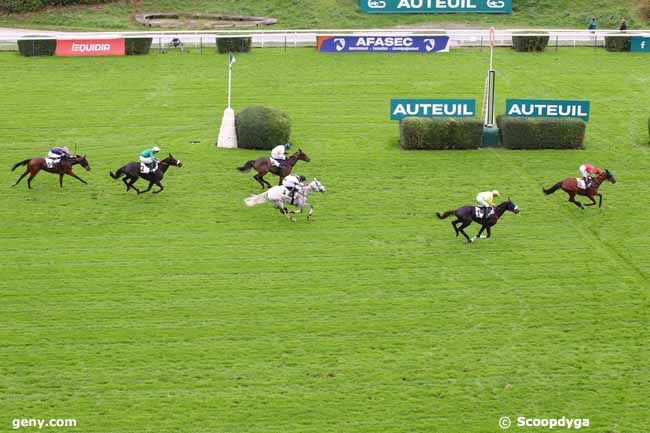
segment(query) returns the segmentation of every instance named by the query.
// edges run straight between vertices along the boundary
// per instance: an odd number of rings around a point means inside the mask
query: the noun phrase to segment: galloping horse
[[[444,219],[453,214],[458,218],[451,223],[457,236],[462,233],[469,243],[474,241],[478,238],[489,238],[491,235],[491,227],[495,225],[506,211],[509,211],[518,214],[519,210],[518,206],[509,199],[498,205],[493,214],[486,219],[477,216],[475,210],[481,207],[473,206],[465,206],[458,209],[445,212],[442,214],[435,212],[439,219]],[[463,229],[469,226],[473,221],[483,225],[477,235],[470,239]],[[482,236],[483,230],[487,230],[487,236]],[[461,223],[460,227],[456,226]]]
[[[323,193],[326,191],[325,186],[320,183],[317,179],[315,179],[299,191],[297,190],[292,204],[291,199],[285,186],[275,186],[262,193],[245,199],[245,204],[250,207],[264,203],[269,200],[273,202],[274,206],[279,209],[281,213],[294,222],[295,218],[290,215],[300,213],[308,206],[310,210],[307,219],[309,221],[314,211],[314,207],[306,201],[308,197],[314,191]],[[288,204],[287,203],[295,206],[299,209],[289,212],[284,204]]]
[[[567,178],[547,189],[542,188],[545,195],[549,195],[561,188],[570,196],[568,201],[573,203],[580,208],[584,210],[585,206],[592,206],[596,204],[594,197],[599,196],[599,209],[602,205],[602,195],[598,191],[601,184],[606,180],[610,181],[613,185],[617,182],[613,175],[609,170],[605,169],[605,171],[592,180],[590,187],[586,189],[579,188],[578,183],[578,179],[571,177]],[[591,200],[591,203],[583,203],[575,200],[575,195],[581,195],[585,196]]]
[[[278,167],[274,166],[269,157],[261,157],[255,160],[249,160],[242,166],[237,168],[240,172],[245,172],[253,168],[258,172],[253,178],[264,188],[266,187],[270,188],[273,186],[263,178],[269,172],[280,177],[279,185],[281,185],[283,179],[291,173],[295,164],[300,161],[310,162],[310,158],[300,149],[292,155]]]
[[[165,173],[170,166],[182,167],[182,161],[175,159],[170,152],[168,157],[158,162],[158,167],[155,172],[143,174],[140,169],[140,162],[131,162],[118,169],[115,173],[111,172],[109,173],[112,178],[117,179],[123,175],[122,180],[127,188],[127,192],[132,188],[139,194],[147,192],[151,190],[154,184],[158,186],[159,190],[152,192],[157,193],[163,192],[164,186],[160,183],[163,178]],[[138,179],[140,177],[150,182],[147,190],[141,191],[133,185]]]
[[[37,157],[23,160],[15,164],[11,170],[14,171],[18,166],[25,165],[27,166],[25,171],[18,179],[12,187],[15,187],[28,173],[30,175],[27,181],[28,186],[31,190],[31,182],[40,170],[59,175],[59,182],[61,189],[63,185],[63,176],[68,175],[77,179],[86,185],[88,183],[82,179],[72,171],[72,165],[80,164],[86,171],[90,171],[91,169],[85,155],[83,156],[76,155],[73,157],[64,156],[61,158],[60,162],[51,168],[47,167],[46,159],[42,157]]]

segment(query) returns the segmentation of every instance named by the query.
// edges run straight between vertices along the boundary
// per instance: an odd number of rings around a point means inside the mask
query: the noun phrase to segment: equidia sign
[[[506,115],[516,117],[546,117],[569,118],[580,118],[585,121],[589,121],[590,107],[590,101],[552,100],[513,99],[506,99]]]
[[[56,56],[120,56],[125,54],[125,41],[123,37],[116,39],[93,39],[57,40],[56,45]]]
[[[445,36],[437,36],[433,35],[429,36],[400,36],[394,35],[392,36],[318,36],[317,41],[317,48],[319,52],[409,52],[425,53],[444,52],[449,52],[449,37]]]
[[[359,4],[362,12],[369,13],[512,13],[512,0],[360,0]]]
[[[473,117],[476,115],[476,104],[475,100],[467,99],[391,99],[391,120],[399,120],[405,117]]]

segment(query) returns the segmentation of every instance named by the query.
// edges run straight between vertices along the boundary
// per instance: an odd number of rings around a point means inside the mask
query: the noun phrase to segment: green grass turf
[[[0,222],[0,431],[9,431],[13,418],[77,418],[77,432],[459,432],[496,432],[499,416],[591,418],[591,432],[647,433],[650,421],[648,312],[649,234],[647,170],[649,149],[646,127],[650,103],[650,56],[585,49],[563,49],[535,55],[496,50],[498,113],[503,111],[505,97],[588,98],[593,105],[584,151],[513,151],[501,150],[406,152],[398,148],[398,125],[388,119],[390,97],[477,98],[480,105],[489,53],[461,49],[441,55],[327,55],[310,49],[266,50],[238,56],[234,74],[234,109],[261,103],[287,111],[293,118],[293,139],[314,161],[299,165],[297,172],[318,177],[330,190],[314,198],[315,221],[288,222],[269,206],[246,208],[241,200],[258,189],[257,183],[234,167],[265,152],[213,148],[226,98],[226,56],[176,53],[122,58],[23,58],[14,53],[0,53],[3,101],[0,107],[1,191]],[[522,208],[520,215],[507,214],[493,231],[493,239],[469,245],[454,237],[449,221],[434,221],[434,212],[472,203],[477,191],[497,188]],[[29,192],[24,184],[9,189],[18,174],[9,172],[11,163],[43,153],[52,145],[66,145],[88,155],[93,171],[79,173],[91,183],[87,187],[68,177],[61,191],[54,175],[40,174]],[[184,161],[185,167],[168,171],[163,194],[135,196],[107,174],[155,143]],[[603,186],[604,208],[579,211],[560,193],[544,198],[540,189],[576,173],[584,160],[612,169],[620,182]]]
[[[71,29],[89,29],[146,30],[143,26],[135,22],[133,18],[137,13],[166,11],[213,12],[275,17],[279,20],[278,24],[269,28],[368,28],[433,24],[442,26],[459,25],[513,27],[541,27],[586,28],[592,15],[598,18],[599,28],[617,29],[621,18],[626,17],[631,28],[647,28],[649,22],[640,15],[640,5],[646,0],[601,0],[595,3],[591,0],[515,0],[512,14],[500,15],[482,14],[365,14],[360,12],[358,0],[224,0],[216,2],[211,0],[143,0],[136,2],[120,1],[104,5],[65,7],[25,14],[0,16],[0,25],[46,28]]]

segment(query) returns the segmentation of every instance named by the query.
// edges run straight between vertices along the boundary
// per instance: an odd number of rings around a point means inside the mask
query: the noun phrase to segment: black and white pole
[[[235,56],[231,50],[228,57],[228,86],[227,107],[224,112],[220,129],[217,145],[217,147],[224,148],[237,148],[237,140],[235,124],[235,113],[231,106],[232,98],[232,73],[233,65],[235,62]]]

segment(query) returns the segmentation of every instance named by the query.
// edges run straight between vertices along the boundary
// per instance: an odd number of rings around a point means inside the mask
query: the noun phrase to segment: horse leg
[[[138,191],[138,195],[139,194],[145,193],[151,190],[154,183],[153,181],[149,181],[149,185],[147,189],[143,191]]]
[[[29,189],[31,189],[31,183],[34,178],[39,173],[37,172],[33,173],[30,173],[30,175],[27,181]]]
[[[254,181],[255,180],[260,184],[263,189],[265,189],[266,185],[265,185],[263,177],[262,176],[261,178],[259,173],[253,176]]]
[[[487,228],[486,226],[487,234],[486,238],[490,238],[491,236],[491,226],[487,226]]]
[[[307,203],[305,203],[310,209],[307,217],[307,221],[310,221],[310,219],[314,212],[314,208],[311,204]],[[303,207],[302,209],[301,207],[300,212],[302,212]]]
[[[29,174],[29,170],[26,170],[18,179],[12,187],[15,187],[23,178]]]
[[[126,189],[127,193],[132,186],[132,183],[130,186],[129,181],[129,180],[133,180],[127,176],[124,176],[122,179],[122,180],[126,187]]]
[[[476,241],[474,240],[478,239],[483,237],[481,236],[483,232],[486,228],[488,226],[484,225],[481,225],[481,227],[477,235],[472,238],[472,241]]]
[[[463,221],[461,227],[458,228],[458,231],[466,238],[469,243],[473,242],[463,229],[467,227],[471,224],[471,221]]]
[[[592,206],[596,205],[596,201],[593,196],[590,195],[586,197],[590,200],[591,200],[591,203],[584,204],[584,206]]]
[[[603,199],[602,194],[598,193],[596,194],[599,198],[599,202],[598,207],[601,208],[602,206],[602,201]]]
[[[87,184],[87,182],[75,174],[75,173],[71,171],[67,173],[65,173],[74,178],[75,178],[84,184]]]
[[[568,201],[573,203],[578,207],[584,210],[584,205],[580,202],[575,200],[575,194],[571,194],[569,195],[569,199]]]
[[[59,178],[60,188],[64,187],[63,186],[63,178],[64,174],[62,173],[59,174]]]
[[[155,194],[157,194],[163,191],[164,189],[163,185],[158,181],[154,183],[161,189],[152,192]]]
[[[462,222],[459,218],[451,223],[456,235],[457,238],[459,234],[459,231],[457,225],[458,223],[462,223]]]

